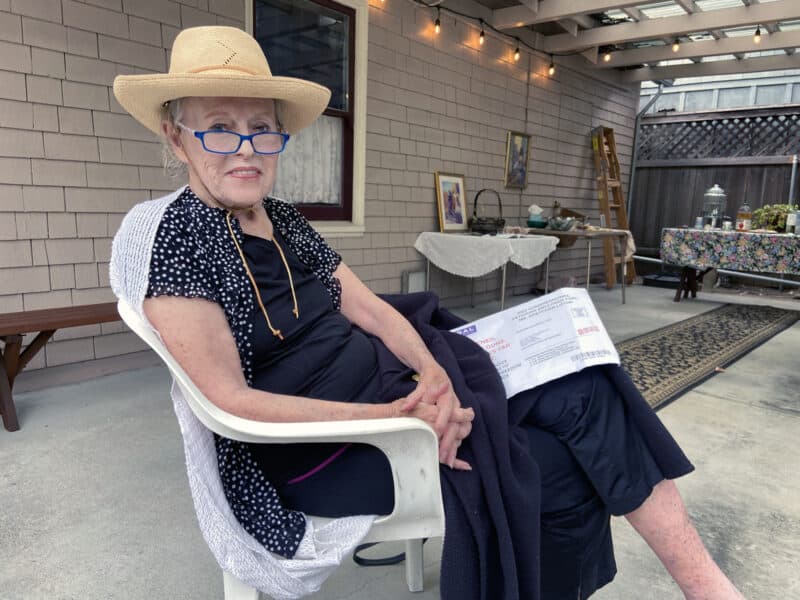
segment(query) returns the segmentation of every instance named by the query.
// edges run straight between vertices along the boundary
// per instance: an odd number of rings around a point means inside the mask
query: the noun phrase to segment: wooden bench
[[[42,348],[58,329],[120,320],[115,301],[107,303],[0,314],[0,338],[6,344],[0,352],[0,412],[5,430],[14,431],[19,429],[12,391],[15,378]],[[37,332],[36,336],[23,350],[22,346],[23,334]]]

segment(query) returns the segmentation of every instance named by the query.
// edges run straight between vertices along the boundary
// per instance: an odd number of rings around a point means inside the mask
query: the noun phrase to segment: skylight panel
[[[660,18],[685,15],[686,13],[680,6],[672,2],[662,2],[639,7],[642,13],[649,18]]]
[[[703,11],[710,11],[728,8],[742,7],[744,5],[742,0],[696,0],[697,6]]]
[[[693,64],[693,61],[689,59],[673,59],[667,60],[659,61],[657,66],[661,67],[664,66],[669,66],[680,65]]]
[[[701,59],[701,62],[705,63],[710,62],[717,62],[724,61],[737,60],[737,57],[732,54],[723,54],[725,55],[711,56],[706,56]]]
[[[746,52],[744,55],[745,58],[764,57],[769,56],[782,55],[786,53],[781,49],[776,49],[774,50],[766,50],[762,51]]]
[[[725,29],[723,30],[726,35],[731,38],[738,37],[753,36],[755,32],[756,26],[747,26],[749,27],[730,29]],[[760,32],[763,38],[769,35],[769,33],[765,27],[760,27]]]

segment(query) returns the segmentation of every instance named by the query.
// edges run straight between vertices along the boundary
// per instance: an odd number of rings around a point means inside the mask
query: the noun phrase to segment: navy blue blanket
[[[503,385],[487,353],[471,340],[448,330],[463,324],[462,320],[440,307],[434,293],[422,293],[382,297],[412,322],[436,359],[448,373],[461,404],[476,411],[472,432],[459,449],[459,456],[472,465],[473,471],[455,471],[443,466],[441,471],[446,520],[446,531],[441,567],[441,597],[446,600],[482,599],[535,600],[540,599],[540,469],[530,454],[527,436],[522,426],[538,396],[535,390],[520,394],[506,401]],[[602,367],[618,390],[664,475],[670,479],[691,471],[692,466],[621,367]],[[376,344],[382,375],[382,399],[388,401],[406,395],[414,388],[408,370],[381,344]]]

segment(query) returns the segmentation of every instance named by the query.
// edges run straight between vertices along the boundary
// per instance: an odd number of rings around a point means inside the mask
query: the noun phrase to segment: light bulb
[[[762,38],[761,35],[760,26],[756,29],[753,40],[755,44],[759,44],[760,43]]]
[[[672,46],[672,51],[677,53],[680,48],[680,44],[678,39],[676,38],[673,43]]]
[[[603,58],[604,62],[610,62],[612,57],[610,51],[608,51],[604,54]]]
[[[482,28],[480,32],[479,40],[479,44],[482,45],[485,43],[485,34],[483,28]]]
[[[514,56],[514,60],[515,62],[519,61],[520,57],[520,51],[518,46],[515,50]]]
[[[555,66],[553,61],[552,58],[548,69],[548,72],[551,77],[552,76],[555,74]]]
[[[436,21],[435,19],[434,27],[435,33],[438,34],[440,33],[441,27],[440,19],[437,17]]]

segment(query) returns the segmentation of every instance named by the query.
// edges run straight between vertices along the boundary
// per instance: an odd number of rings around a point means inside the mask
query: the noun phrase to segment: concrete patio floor
[[[140,352],[94,371],[101,374],[127,364],[131,370],[38,390],[42,382],[80,379],[80,367],[49,373],[22,373],[16,399],[22,430],[11,434],[0,428],[0,599],[222,599],[222,576],[198,531],[184,470],[181,440],[168,396],[169,376],[148,354]],[[796,468],[797,435],[800,430],[800,375],[797,369],[800,329],[799,322],[659,412],[698,470],[678,482],[693,518],[716,559],[748,598],[762,600],[800,598],[800,471]],[[710,309],[724,301],[763,302],[761,298],[701,294],[701,299],[672,303],[672,290],[638,287],[628,289],[628,303],[621,306],[619,292],[593,287],[592,295],[612,337],[619,341]],[[662,567],[623,519],[615,519],[614,527],[619,573],[615,581],[593,597],[601,600],[632,599],[669,600],[683,598]],[[439,540],[426,544],[425,592],[412,596],[406,591],[402,566],[361,569],[348,560],[313,598],[342,599],[438,598]],[[496,303],[459,312],[468,319],[497,309]],[[768,300],[771,304],[800,310],[800,302]]]

